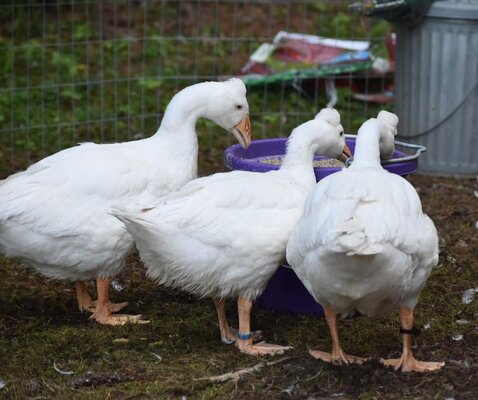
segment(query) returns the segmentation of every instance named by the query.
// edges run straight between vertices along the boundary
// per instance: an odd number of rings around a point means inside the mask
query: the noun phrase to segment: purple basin
[[[269,282],[266,288],[258,300],[259,304],[266,308],[287,313],[323,316],[323,309],[312,297],[291,268],[287,265],[281,265]],[[233,170],[243,170],[257,172],[265,172],[279,169],[278,165],[262,163],[261,160],[273,157],[279,157],[284,155],[287,138],[274,138],[252,141],[248,149],[244,149],[239,145],[234,145],[226,149],[224,155],[224,162],[227,167]],[[405,176],[418,170],[418,158],[421,152],[425,151],[426,147],[395,141],[397,150],[393,154],[392,159],[382,163],[383,167],[390,172]],[[323,167],[314,169],[317,181],[341,169],[337,167]],[[353,155],[355,145],[355,135],[346,135],[346,141]],[[314,159],[323,159],[327,157],[318,156]]]
[[[279,165],[266,164],[260,161],[275,156],[283,156],[285,153],[285,149],[287,138],[272,138],[274,139],[253,140],[248,149],[243,149],[239,144],[231,146],[225,150],[224,157],[224,162],[227,167],[233,170],[244,170],[256,172],[265,172],[279,169]],[[416,171],[418,167],[418,155],[426,149],[422,146],[414,145],[396,141],[396,147],[399,148],[394,153],[392,159],[383,163],[384,168],[393,173],[405,176]],[[317,181],[332,173],[339,171],[339,167],[330,167],[326,168],[314,168]],[[353,155],[355,145],[355,136],[351,135],[346,135],[346,141]],[[399,149],[413,149],[416,153],[411,155]],[[319,160],[327,157],[317,156],[314,158]]]

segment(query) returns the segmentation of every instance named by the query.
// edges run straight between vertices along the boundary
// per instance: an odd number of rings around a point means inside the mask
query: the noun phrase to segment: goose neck
[[[306,168],[312,166],[313,160],[314,155],[318,148],[310,145],[309,143],[305,143],[300,141],[296,141],[290,140],[288,144],[281,168],[302,167]]]
[[[195,132],[195,128],[197,120],[205,115],[207,108],[207,103],[205,99],[204,92],[205,88],[198,84],[186,88],[177,93],[171,100],[166,109],[160,126],[156,134],[166,134],[169,132],[174,132],[175,134],[183,132]]]
[[[318,148],[302,142],[292,142],[290,141],[283,160],[281,164],[280,171],[288,175],[293,175],[295,183],[307,186],[311,186],[315,185],[316,181],[313,166],[313,160],[315,153],[318,149]]]
[[[377,129],[371,129],[361,132],[359,131],[358,135],[356,139],[353,161],[351,168],[364,167],[381,167],[380,160],[380,151],[379,147],[380,133]]]

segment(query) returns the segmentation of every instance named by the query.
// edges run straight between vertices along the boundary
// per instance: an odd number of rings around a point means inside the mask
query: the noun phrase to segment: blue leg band
[[[239,332],[238,331],[237,336],[238,338],[242,340],[246,340],[251,339],[253,335],[252,332],[246,333],[248,334],[243,334]]]

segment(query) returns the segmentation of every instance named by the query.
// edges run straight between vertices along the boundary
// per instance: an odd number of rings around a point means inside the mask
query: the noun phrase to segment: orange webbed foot
[[[255,344],[252,343],[252,340],[243,340],[239,339],[236,341],[236,345],[241,352],[246,354],[253,355],[277,355],[284,354],[284,352],[293,348],[290,346],[283,346],[262,342]]]
[[[150,322],[149,320],[145,320],[141,319],[141,315],[116,314],[111,314],[102,315],[95,312],[89,318],[93,320],[102,324],[111,325],[124,325],[128,323],[137,324],[146,324]]]
[[[345,354],[342,350],[335,352],[329,353],[321,351],[313,350],[309,350],[310,355],[315,358],[334,365],[362,364],[369,359],[367,358]]]
[[[90,301],[79,301],[78,304],[79,310],[82,312],[86,311],[89,312],[94,312],[95,310],[95,302],[93,302],[90,298]]]
[[[416,360],[413,356],[409,357],[404,357],[402,354],[402,357],[397,359],[380,359],[380,361],[384,366],[388,366],[392,367],[396,370],[401,369],[402,372],[429,372],[438,370],[442,368],[445,364],[444,362],[428,362],[420,361]]]
[[[116,303],[108,302],[108,307],[111,312],[118,312],[130,304],[127,302]],[[93,301],[92,304],[94,306],[87,310],[95,313],[95,311],[97,305],[97,301]]]

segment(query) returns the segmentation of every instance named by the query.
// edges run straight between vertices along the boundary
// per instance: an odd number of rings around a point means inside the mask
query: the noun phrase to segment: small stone
[[[426,330],[430,329],[431,325],[428,321],[427,324],[426,322],[423,326],[423,329]]]
[[[4,380],[0,379],[0,390],[1,390],[6,387],[6,384]]]

